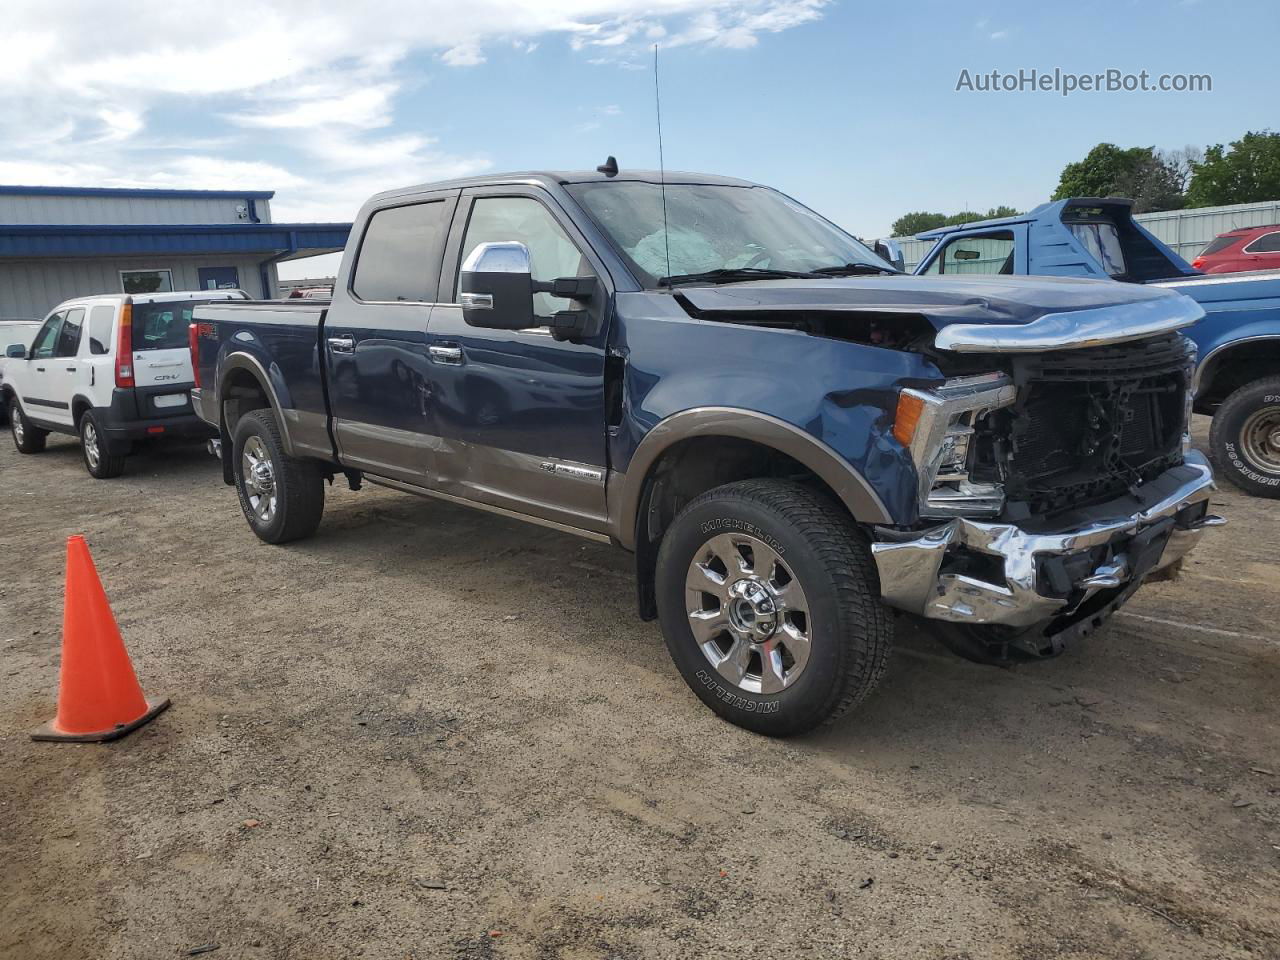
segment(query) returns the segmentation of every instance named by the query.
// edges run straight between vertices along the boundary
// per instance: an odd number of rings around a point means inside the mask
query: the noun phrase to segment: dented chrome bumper
[[[1100,591],[1120,591],[1179,559],[1195,545],[1204,528],[1225,522],[1206,512],[1213,483],[1211,470],[1201,453],[1191,451],[1182,466],[1171,469],[1133,494],[1090,509],[1063,529],[1038,529],[1035,524],[995,523],[956,518],[925,531],[906,534],[881,528],[872,549],[879,572],[883,599],[892,606],[926,617],[960,623],[998,624],[1020,629],[1077,611]]]

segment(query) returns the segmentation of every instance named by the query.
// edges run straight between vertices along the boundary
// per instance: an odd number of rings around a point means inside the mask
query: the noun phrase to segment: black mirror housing
[[[6,358],[15,359],[27,359],[27,348],[21,344],[12,344],[6,347],[5,354]]]
[[[539,324],[533,313],[534,285],[532,279],[529,253],[525,244],[517,241],[482,243],[464,260],[459,277],[459,296],[464,320],[468,325],[485,328],[515,330],[532,328]]]

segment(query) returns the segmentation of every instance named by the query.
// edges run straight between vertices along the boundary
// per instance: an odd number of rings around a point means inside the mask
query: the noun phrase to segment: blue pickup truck
[[[321,521],[326,482],[372,483],[526,519],[633,552],[641,617],[658,620],[676,666],[699,698],[729,721],[772,735],[794,734],[831,719],[866,697],[886,668],[896,613],[928,619],[954,649],[980,660],[1049,656],[1096,627],[1151,575],[1175,564],[1217,518],[1207,513],[1212,471],[1186,438],[1193,346],[1177,332],[1202,317],[1200,306],[1167,290],[1102,282],[1000,277],[918,278],[901,274],[844,231],[779,192],[749,182],[705,175],[621,172],[606,164],[602,172],[494,175],[379,193],[358,214],[331,301],[244,302],[197,307],[191,331],[198,414],[218,429],[224,481],[235,486],[249,527],[274,544],[312,535]]]
[[[1280,499],[1280,270],[1208,275],[1200,273],[1133,219],[1130,200],[1114,198],[1074,198],[1044,204],[1023,215],[938,229],[919,234],[917,239],[937,241],[914,271],[921,276],[1030,275],[1111,279],[1174,290],[1198,302],[1206,311],[1206,318],[1184,332],[1199,347],[1194,386],[1196,412],[1213,415],[1209,452],[1220,474],[1250,494]]]

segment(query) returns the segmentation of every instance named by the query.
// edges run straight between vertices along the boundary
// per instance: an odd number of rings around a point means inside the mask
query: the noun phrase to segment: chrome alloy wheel
[[[96,429],[92,421],[86,418],[82,428],[81,438],[85,457],[92,470],[98,470],[101,457]]]
[[[756,694],[778,693],[795,682],[803,671],[810,654],[810,620],[807,600],[800,584],[777,551],[756,537],[736,532],[712,537],[695,553],[686,577],[686,608],[691,631],[704,656],[721,677],[739,689]]]
[[[25,432],[23,424],[23,416],[15,405],[10,412],[12,433],[17,444],[20,445],[24,442]]]
[[[277,493],[274,477],[274,468],[265,444],[259,436],[253,435],[246,440],[242,453],[242,474],[245,491],[250,507],[256,518],[263,523],[269,523],[275,515],[277,503]]]
[[[1240,433],[1242,451],[1252,466],[1256,469],[1273,475],[1280,474],[1280,407],[1270,406],[1256,411],[1247,418]]]

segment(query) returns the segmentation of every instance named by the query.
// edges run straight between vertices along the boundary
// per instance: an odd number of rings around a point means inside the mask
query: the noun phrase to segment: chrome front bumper
[[[1040,531],[1017,525],[956,518],[904,540],[895,532],[881,529],[872,550],[878,568],[883,599],[893,606],[925,617],[967,624],[998,624],[1021,629],[1076,611],[1100,591],[1121,589],[1178,560],[1195,545],[1204,528],[1225,522],[1205,512],[1213,482],[1211,469],[1201,453],[1191,451],[1182,466],[1171,469],[1136,493],[1088,510],[1091,518],[1062,530]]]

